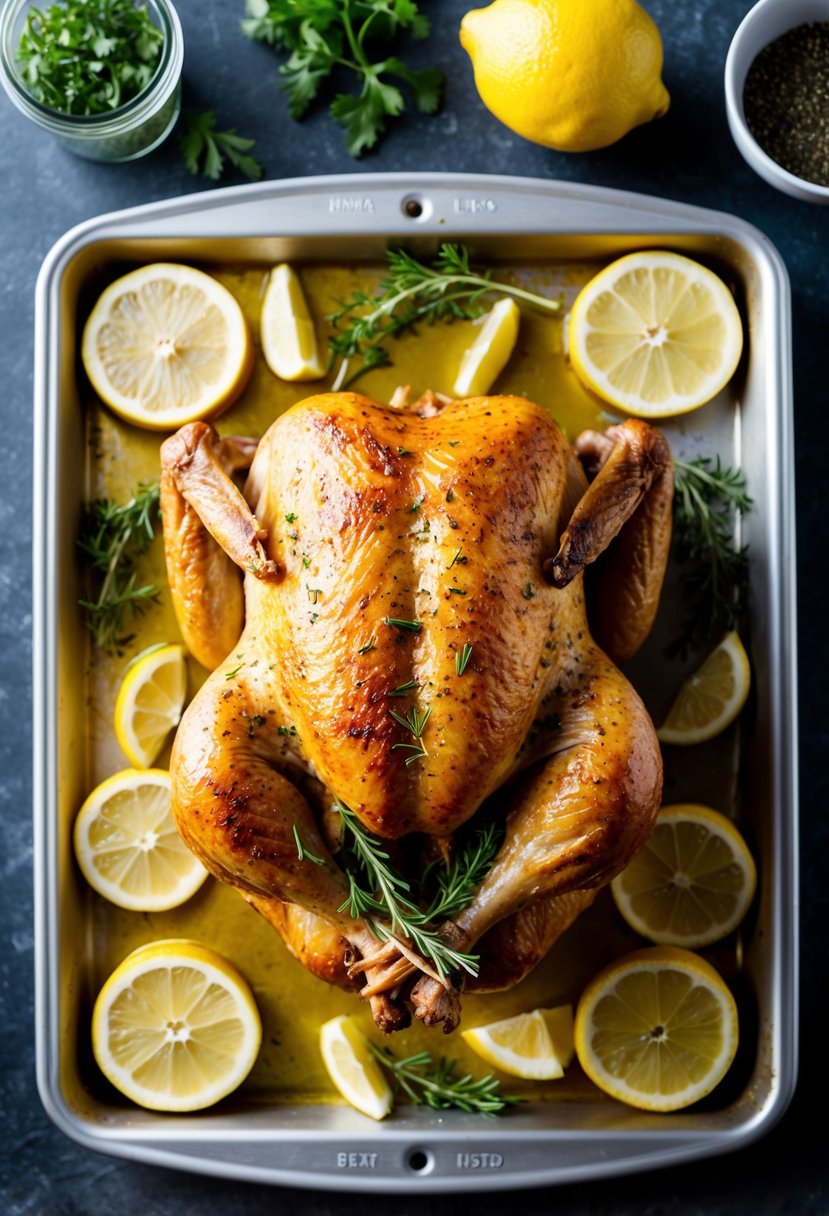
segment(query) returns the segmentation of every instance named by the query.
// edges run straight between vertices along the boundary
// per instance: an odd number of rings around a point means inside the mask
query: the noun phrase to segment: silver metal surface
[[[217,1175],[316,1188],[408,1192],[493,1190],[605,1177],[729,1151],[762,1135],[783,1114],[796,1077],[797,977],[797,825],[794,495],[788,279],[780,257],[762,234],[736,218],[674,203],[577,185],[494,177],[363,175],[251,185],[141,207],[88,221],[65,235],[44,261],[36,301],[34,641],[36,1028],[39,1091],[48,1113],[67,1135],[99,1152]],[[750,642],[754,679],[753,707],[741,743],[736,794],[749,818],[761,876],[754,930],[747,939],[742,976],[756,1014],[756,1059],[744,1090],[727,1105],[658,1116],[606,1101],[534,1105],[500,1120],[406,1107],[386,1124],[375,1125],[347,1107],[263,1106],[229,1100],[216,1112],[178,1118],[105,1103],[83,1086],[76,1064],[89,1035],[78,1016],[86,928],[72,872],[71,835],[76,779],[84,755],[83,648],[77,617],[74,546],[83,486],[83,438],[76,385],[77,311],[85,283],[113,262],[187,259],[251,261],[302,259],[376,261],[391,240],[428,254],[447,238],[467,241],[477,255],[501,260],[603,258],[654,245],[703,256],[736,285],[748,323],[749,355],[727,400],[665,427],[678,456],[717,451],[744,467],[755,505],[743,524],[752,557]]]

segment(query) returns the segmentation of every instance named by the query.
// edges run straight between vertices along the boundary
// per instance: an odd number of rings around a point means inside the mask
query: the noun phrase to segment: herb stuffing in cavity
[[[146,6],[136,6],[131,0],[71,0],[67,3],[51,5],[44,10],[33,7],[29,9],[18,44],[16,58],[22,69],[23,80],[32,97],[46,106],[66,115],[87,116],[106,114],[124,105],[143,91],[153,78],[161,57],[164,33],[153,23]]]
[[[743,94],[745,119],[752,134],[764,151],[784,169],[802,179],[821,185],[829,185],[829,22],[812,22],[789,30],[759,52],[748,71]]]

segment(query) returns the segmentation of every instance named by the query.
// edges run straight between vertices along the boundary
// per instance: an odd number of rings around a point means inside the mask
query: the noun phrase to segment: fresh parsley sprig
[[[33,6],[28,9],[16,51],[25,85],[34,98],[47,106],[67,115],[86,116],[108,113],[137,96],[150,82],[160,59],[164,37],[162,30],[152,22],[146,6],[134,4],[134,0],[67,0],[42,10]]]
[[[472,975],[477,975],[478,961],[476,956],[454,950],[441,938],[437,930],[431,925],[432,910],[425,912],[413,901],[411,885],[392,868],[388,852],[380,839],[367,830],[353,811],[338,799],[335,805],[347,834],[347,843],[338,860],[349,882],[349,898],[340,909],[356,919],[364,919],[376,936],[384,940],[394,940],[399,936],[407,939],[418,953],[432,962],[441,977],[461,968]]]
[[[398,56],[373,57],[395,37],[406,30],[414,39],[426,39],[431,25],[414,0],[247,0],[247,18],[241,23],[244,34],[290,55],[279,69],[293,118],[301,119],[334,73],[346,71],[356,77],[359,92],[335,94],[329,113],[345,131],[347,151],[356,158],[375,145],[385,131],[388,120],[398,117],[406,107],[401,85],[408,89],[418,110],[427,114],[434,113],[440,105],[443,77],[438,69],[411,70]]]
[[[753,503],[746,491],[746,480],[742,469],[724,466],[718,456],[713,460],[707,457],[699,457],[689,462],[674,458],[675,486],[673,548],[676,559],[689,567],[682,580],[694,608],[682,634],[672,646],[673,651],[685,652],[697,644],[708,640],[718,627],[734,628],[745,610],[748,565],[746,545],[737,549],[734,540],[734,514],[747,512]]]
[[[92,571],[103,576],[96,598],[81,598],[80,603],[86,614],[84,623],[91,632],[96,644],[111,653],[120,653],[133,637],[122,633],[127,612],[138,618],[158,596],[158,589],[153,583],[139,584],[135,561],[146,550],[153,539],[159,510],[160,490],[158,482],[141,483],[128,501],[123,505],[108,499],[96,500],[86,507],[77,544],[89,560]]]
[[[389,1071],[400,1089],[417,1105],[426,1105],[436,1110],[455,1108],[470,1113],[496,1115],[507,1107],[524,1102],[522,1098],[501,1093],[500,1081],[489,1075],[477,1080],[468,1074],[460,1075],[457,1061],[442,1058],[436,1061],[429,1052],[423,1051],[401,1059],[396,1058],[389,1050],[368,1042],[371,1052],[382,1066]]]
[[[328,343],[332,361],[342,360],[334,382],[339,389],[352,385],[359,376],[376,367],[389,366],[392,362],[387,343],[425,322],[477,319],[484,311],[483,299],[489,294],[512,297],[548,313],[560,313],[561,302],[494,279],[490,269],[479,273],[472,268],[470,251],[461,244],[443,243],[432,264],[422,263],[404,250],[392,249],[387,252],[387,272],[373,296],[357,290],[327,318],[335,330]],[[349,375],[349,360],[361,359],[360,366]]]
[[[211,180],[219,180],[229,163],[250,180],[260,180],[263,175],[262,165],[248,151],[254,147],[255,141],[238,135],[233,127],[226,131],[216,131],[216,119],[212,110],[201,112],[187,112],[182,116],[179,146],[186,165],[191,173],[203,176]]]

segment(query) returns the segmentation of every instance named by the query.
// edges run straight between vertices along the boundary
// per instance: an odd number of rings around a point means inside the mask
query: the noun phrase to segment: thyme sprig
[[[411,885],[391,867],[389,854],[381,840],[366,829],[352,809],[338,799],[335,804],[348,838],[348,844],[339,860],[349,882],[349,897],[340,908],[355,919],[364,919],[373,933],[383,940],[407,939],[415,950],[433,963],[439,975],[445,978],[450,972],[462,969],[475,976],[478,972],[478,957],[451,949],[430,923],[432,914],[424,911],[414,902]]]
[[[159,510],[160,492],[159,482],[141,483],[126,503],[120,504],[110,499],[98,499],[86,507],[77,544],[88,559],[93,572],[103,576],[96,597],[78,601],[85,612],[84,624],[91,631],[96,645],[118,655],[133,638],[133,634],[123,634],[126,616],[140,617],[158,596],[158,588],[152,583],[139,584],[135,560],[144,553],[153,539]]]
[[[401,1059],[397,1058],[387,1049],[368,1041],[369,1048],[380,1064],[389,1071],[400,1089],[417,1105],[426,1105],[436,1110],[455,1108],[466,1112],[494,1116],[508,1106],[519,1104],[525,1100],[520,1097],[501,1093],[500,1081],[490,1075],[475,1080],[469,1074],[459,1075],[457,1061],[444,1058],[436,1060],[426,1050]]]
[[[421,262],[404,250],[388,250],[387,255],[387,272],[373,296],[357,290],[328,317],[335,331],[328,344],[333,364],[339,358],[341,362],[334,383],[339,390],[353,384],[357,378],[376,367],[389,366],[392,362],[387,346],[388,341],[416,328],[419,323],[462,319],[473,320],[482,315],[484,297],[490,294],[513,297],[545,312],[556,313],[561,310],[561,302],[492,278],[491,270],[479,272],[472,269],[469,249],[461,244],[444,243],[430,266]],[[349,375],[350,360],[361,359],[361,365]]]
[[[737,547],[734,540],[734,513],[742,514],[751,509],[752,501],[746,492],[745,474],[741,469],[723,465],[718,457],[698,457],[689,462],[674,458],[675,486],[673,548],[678,561],[689,566],[682,580],[693,608],[682,634],[672,646],[672,650],[683,652],[708,639],[719,626],[728,629],[736,626],[744,612],[747,587],[747,546]]]

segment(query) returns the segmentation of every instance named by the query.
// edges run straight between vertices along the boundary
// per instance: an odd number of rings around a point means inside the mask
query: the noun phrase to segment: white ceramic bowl
[[[747,163],[765,180],[780,190],[802,200],[829,204],[829,188],[798,177],[783,168],[760,147],[746,124],[743,105],[743,91],[748,70],[759,52],[770,43],[789,30],[809,22],[829,22],[829,0],[759,0],[743,19],[732,40],[725,65],[725,91],[727,118],[733,139]]]

